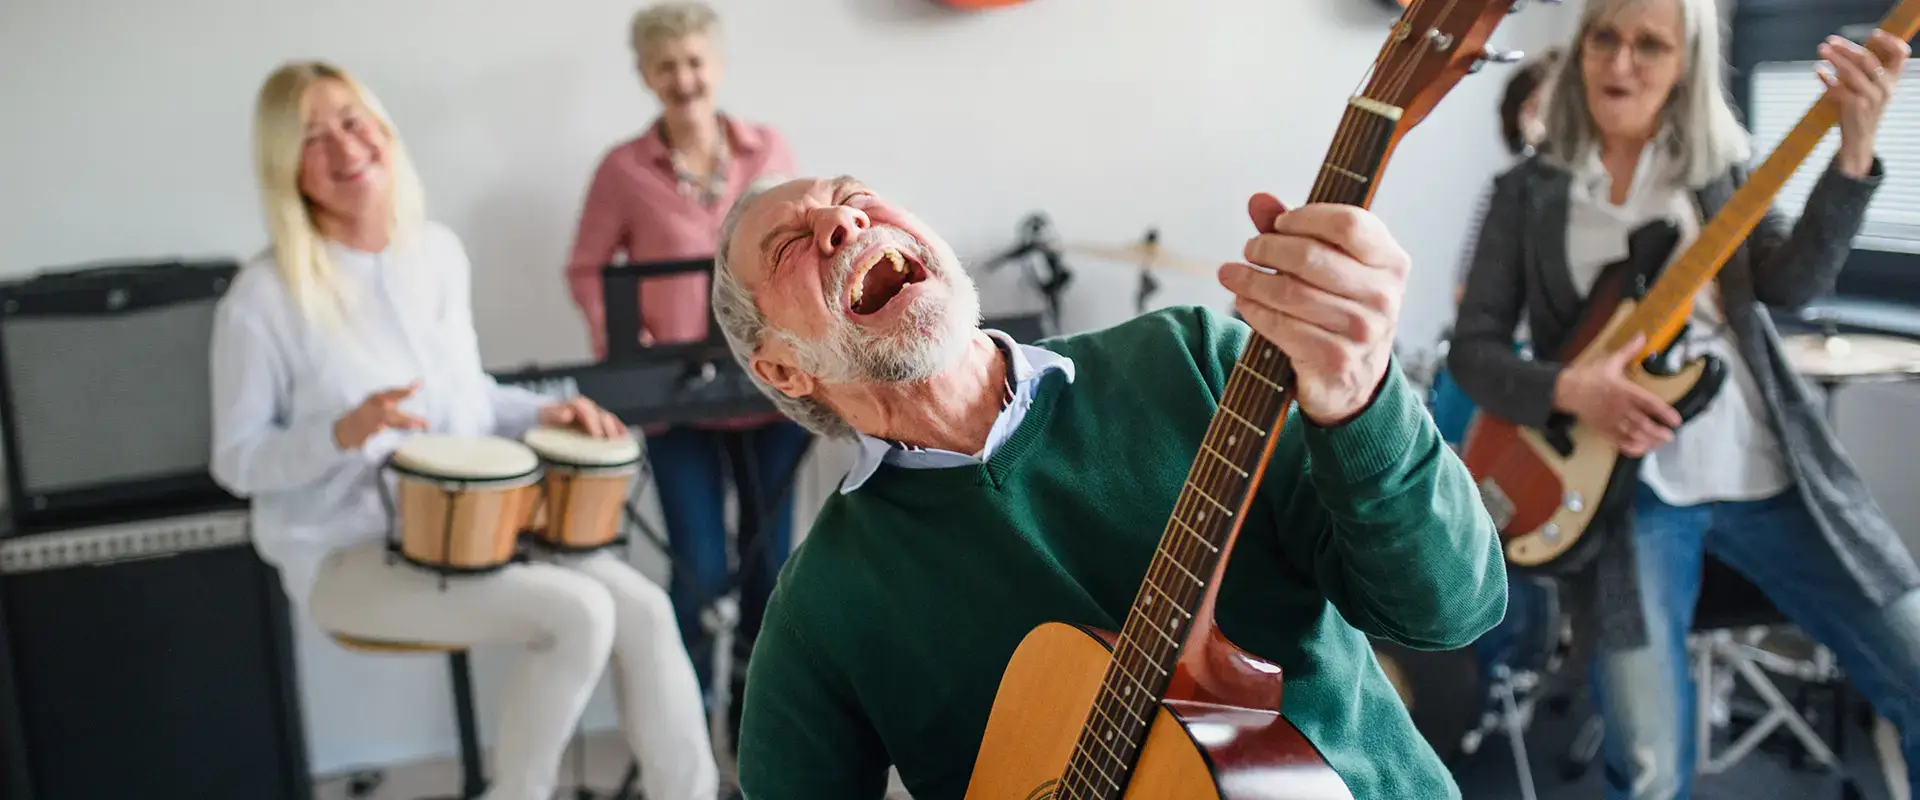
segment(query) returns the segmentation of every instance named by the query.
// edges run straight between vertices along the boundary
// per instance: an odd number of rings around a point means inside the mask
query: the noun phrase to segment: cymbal
[[[1070,243],[1062,245],[1061,251],[1070,255],[1076,255],[1130,264],[1146,268],[1168,268],[1210,273],[1218,269],[1219,263],[1203,261],[1175,254],[1160,245],[1138,242],[1125,245],[1078,244]]]
[[[1797,371],[1810,376],[1831,378],[1920,373],[1920,341],[1901,337],[1870,334],[1842,334],[1831,336],[1814,333],[1783,336],[1784,354]]]

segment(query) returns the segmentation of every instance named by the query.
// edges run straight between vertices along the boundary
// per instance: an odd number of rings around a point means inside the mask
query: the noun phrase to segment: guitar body
[[[1121,799],[1144,800],[1352,800],[1352,795],[1305,737],[1278,712],[1282,678],[1280,668],[1237,649],[1211,628],[1207,647],[1193,647],[1175,670]],[[1058,797],[1059,783],[1110,664],[1116,639],[1111,632],[1050,622],[1030,631],[1009,661],[993,705],[966,796],[967,800],[1040,800]]]
[[[1636,483],[1640,459],[1624,457],[1607,436],[1561,414],[1543,430],[1530,429],[1481,411],[1477,413],[1465,436],[1461,457],[1479,486],[1483,500],[1498,527],[1508,562],[1523,572],[1562,575],[1584,567],[1598,550],[1598,538],[1586,534],[1595,523],[1628,512]],[[1628,258],[1607,267],[1594,284],[1575,334],[1563,350],[1562,364],[1584,363],[1607,357],[1604,345],[1627,322],[1677,245],[1677,231],[1669,224],[1655,222],[1630,236]],[[1653,366],[1667,361],[1663,353],[1632,364],[1627,377],[1675,408],[1685,422],[1705,409],[1725,381],[1725,364],[1714,356],[1697,357],[1668,372]]]

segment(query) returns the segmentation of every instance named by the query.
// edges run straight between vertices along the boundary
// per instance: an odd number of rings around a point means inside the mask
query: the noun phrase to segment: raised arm
[[[1784,216],[1771,209],[1748,238],[1756,299],[1765,304],[1788,309],[1796,308],[1832,290],[1864,221],[1866,210],[1884,175],[1882,162],[1875,158],[1869,171],[1859,178],[1847,174],[1831,163],[1815,185],[1798,220],[1789,225]]]
[[[1306,570],[1344,618],[1363,632],[1422,649],[1463,647],[1499,622],[1506,610],[1506,576],[1495,530],[1462,463],[1444,441],[1396,363],[1391,363],[1371,403],[1357,415],[1335,426],[1319,426],[1297,412],[1289,416],[1272,463],[1307,465],[1303,479],[1270,470],[1259,490],[1260,503],[1272,511],[1272,529],[1242,533],[1276,537],[1293,568]],[[1243,323],[1206,312],[1197,323],[1202,337],[1193,346],[1214,391],[1219,393],[1251,334]]]
[[[1866,209],[1883,176],[1883,166],[1875,153],[1880,124],[1899,83],[1910,54],[1910,45],[1885,31],[1874,31],[1864,45],[1837,36],[1828,38],[1817,50],[1827,69],[1818,73],[1826,87],[1826,98],[1838,112],[1839,148],[1810,195],[1802,214],[1789,233],[1781,217],[1770,212],[1749,238],[1756,299],[1770,305],[1793,308],[1831,290],[1864,220]]]

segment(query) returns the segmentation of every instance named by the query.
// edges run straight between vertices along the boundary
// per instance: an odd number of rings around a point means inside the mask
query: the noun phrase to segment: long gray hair
[[[1545,136],[1539,147],[1543,155],[1564,167],[1575,167],[1599,142],[1599,134],[1588,105],[1582,70],[1587,32],[1627,8],[1643,2],[1677,2],[1681,8],[1684,32],[1682,77],[1661,112],[1661,146],[1665,147],[1688,186],[1697,188],[1721,177],[1733,166],[1747,162],[1751,155],[1749,136],[1734,114],[1724,81],[1724,58],[1721,41],[1722,21],[1713,0],[1588,0],[1564,60],[1548,87],[1544,114]]]
[[[715,317],[734,357],[758,389],[769,398],[781,413],[818,435],[829,438],[853,439],[856,431],[824,403],[810,397],[793,398],[762,380],[751,369],[751,358],[771,329],[767,319],[758,308],[753,296],[732,272],[729,254],[731,240],[751,202],[760,195],[784,182],[784,177],[764,176],[755,180],[730,208],[721,226],[714,261],[714,275],[712,283],[712,306]]]

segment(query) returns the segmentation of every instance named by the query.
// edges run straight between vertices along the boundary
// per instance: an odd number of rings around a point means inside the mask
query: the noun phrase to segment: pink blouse
[[[628,263],[707,258],[715,255],[719,228],[729,208],[753,180],[767,173],[794,174],[792,154],[782,137],[770,127],[723,117],[723,128],[730,146],[723,191],[709,207],[684,194],[658,121],[641,135],[615,147],[605,155],[590,184],[565,274],[571,293],[587,324],[596,359],[605,359],[604,292],[601,269],[623,252]],[[709,334],[710,277],[705,274],[686,274],[641,281],[640,298],[643,330],[658,345],[706,339]],[[778,413],[715,422],[700,427],[734,428],[755,427],[780,418]]]

